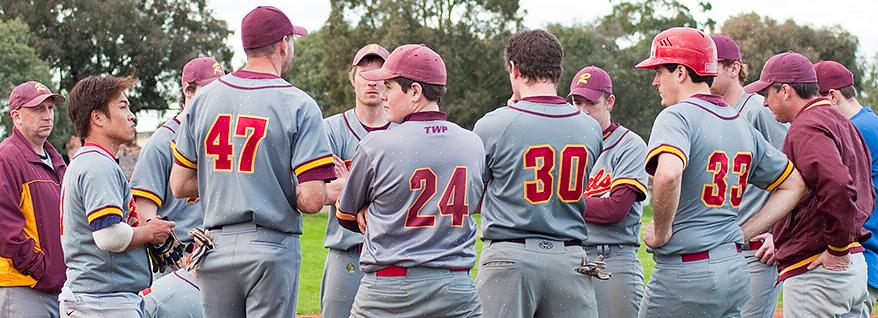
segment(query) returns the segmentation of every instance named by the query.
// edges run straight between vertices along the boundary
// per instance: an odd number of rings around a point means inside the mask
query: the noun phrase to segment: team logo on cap
[[[588,82],[588,81],[592,75],[591,73],[584,73],[582,74],[581,74],[578,80],[577,84],[587,84]]]
[[[41,93],[39,92],[44,91],[49,92],[49,89],[44,85],[40,83],[35,83],[34,88],[36,93]]]
[[[222,75],[223,72],[222,69],[221,65],[218,63],[214,63],[212,66],[214,74],[218,74]]]

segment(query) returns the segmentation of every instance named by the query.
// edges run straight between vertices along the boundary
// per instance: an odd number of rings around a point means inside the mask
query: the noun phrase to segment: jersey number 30
[[[437,175],[431,168],[419,168],[414,171],[410,178],[410,191],[421,191],[413,203],[408,209],[405,224],[405,228],[430,228],[435,226],[435,215],[421,215],[421,211],[437,192]],[[467,203],[467,166],[458,166],[454,170],[452,175],[448,182],[438,203],[439,215],[452,217],[451,225],[455,227],[463,227],[465,216],[469,214],[469,207]]]
[[[559,161],[560,170],[557,174],[557,189],[555,189],[555,180],[556,150],[550,145],[546,144],[528,147],[524,152],[523,163],[524,168],[534,170],[534,180],[524,182],[524,196],[527,201],[533,204],[541,204],[549,201],[556,192],[562,202],[577,202],[582,196],[585,185],[585,172],[589,157],[587,150],[584,145],[567,145],[561,150]]]
[[[715,151],[709,156],[706,171],[713,174],[714,183],[703,185],[702,200],[705,206],[718,208],[725,204],[727,188],[730,188],[729,193],[729,200],[733,208],[738,208],[742,201],[744,192],[746,188],[752,159],[752,154],[748,152],[740,152],[736,154],[731,163],[727,154],[721,151]],[[728,187],[725,179],[730,169],[737,177],[738,184],[734,186]]]
[[[234,132],[232,130],[232,123],[233,117],[229,114],[219,114],[211,126],[204,141],[205,145],[205,151],[207,155],[214,158],[214,171],[220,171],[231,172],[232,170],[234,155],[234,145],[232,141],[232,134],[236,137],[246,137],[245,141],[238,160],[238,172],[247,173],[253,173],[254,169],[255,154],[261,141],[264,139],[268,125],[270,119],[262,117],[243,115],[237,115]]]

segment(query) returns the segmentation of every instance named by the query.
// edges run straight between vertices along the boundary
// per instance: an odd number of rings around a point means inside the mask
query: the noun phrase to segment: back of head
[[[852,72],[842,64],[835,61],[820,61],[814,64],[814,68],[816,75],[819,88],[819,94],[824,96],[829,94],[831,90],[839,91],[845,99],[851,99],[856,97],[857,92],[854,86],[854,78]]]
[[[504,53],[504,57],[507,69],[511,62],[517,68],[520,73],[528,82],[535,81],[547,81],[555,84],[559,81],[562,71],[563,49],[561,44],[557,38],[552,34],[544,30],[536,29],[538,30],[528,30],[518,33],[508,40]]]
[[[293,25],[285,14],[277,8],[272,6],[259,6],[251,11],[242,19],[241,32],[243,47],[248,57],[266,56],[271,54],[275,45],[286,37],[291,35],[306,36],[308,33],[306,29],[302,27]]]
[[[117,77],[108,75],[104,76],[99,76],[93,75],[78,81],[68,95],[68,114],[73,124],[76,134],[81,138],[85,138],[90,133],[91,115],[94,111],[98,111],[104,114],[109,114],[109,102],[138,83],[132,76],[122,77]]]

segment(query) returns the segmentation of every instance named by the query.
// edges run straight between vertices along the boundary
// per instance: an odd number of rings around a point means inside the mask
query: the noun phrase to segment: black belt
[[[522,238],[518,238],[520,239],[507,239],[495,240],[491,240],[492,243],[507,242],[523,244],[526,244],[526,239]],[[573,246],[580,246],[582,245],[582,241],[578,240],[568,240],[564,241],[564,247]]]

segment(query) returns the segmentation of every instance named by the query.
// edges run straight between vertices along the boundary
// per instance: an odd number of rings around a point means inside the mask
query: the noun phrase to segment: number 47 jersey
[[[323,130],[322,115],[315,101],[304,92],[277,76],[240,70],[234,73],[226,75],[201,89],[195,98],[177,133],[173,147],[175,164],[197,170],[199,192],[204,214],[204,227],[211,228],[245,222],[251,222],[283,233],[300,234],[302,230],[300,215],[296,210],[296,177],[298,182],[331,179],[335,177],[327,138]]]
[[[664,109],[656,118],[649,141],[646,163],[646,171],[654,176],[659,155],[665,153],[679,157],[684,164],[679,203],[674,220],[672,236],[667,244],[653,251],[658,254],[668,255],[701,252],[729,243],[743,243],[743,235],[736,221],[738,210],[748,183],[770,191],[782,183],[793,170],[793,165],[783,153],[773,147],[744,119],[739,117],[737,111],[724,103],[720,97],[712,95],[698,95]]]

